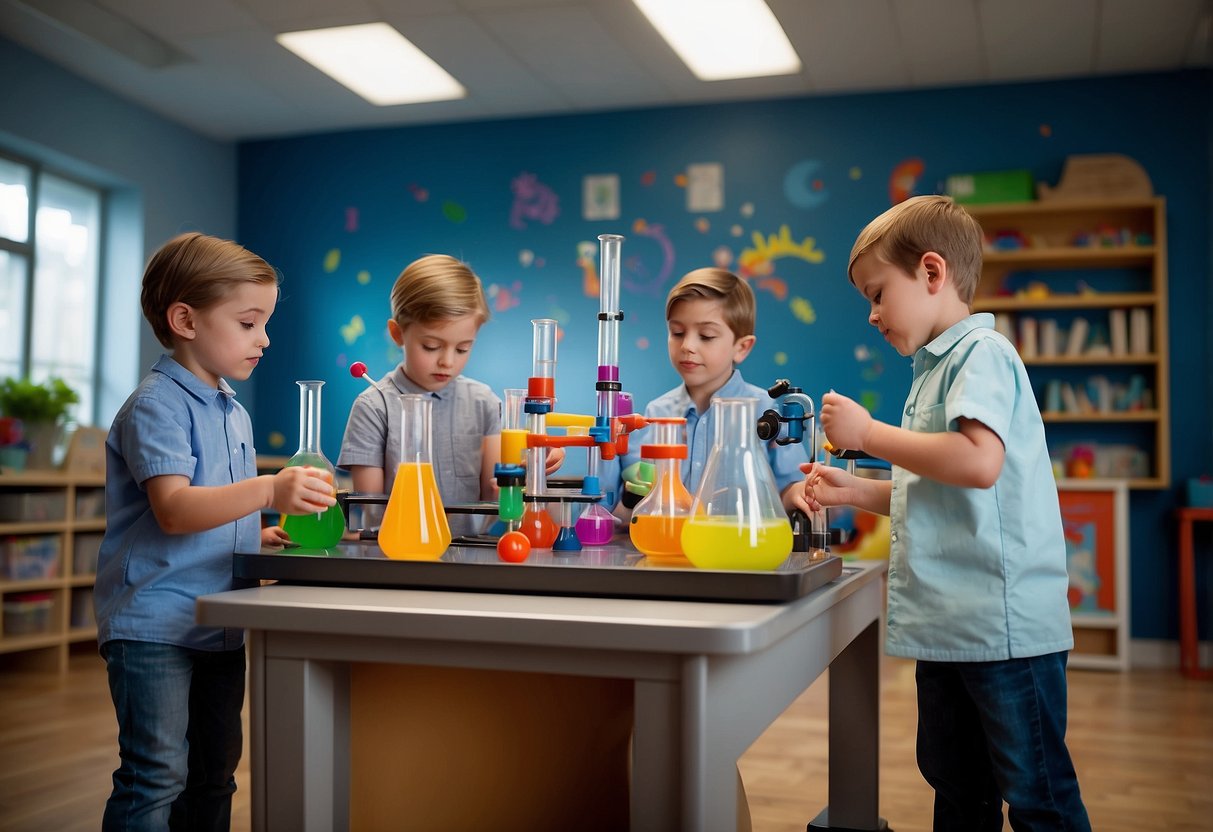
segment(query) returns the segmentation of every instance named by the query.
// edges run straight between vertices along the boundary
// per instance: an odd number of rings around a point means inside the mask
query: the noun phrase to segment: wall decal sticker
[[[527,220],[533,220],[549,226],[559,215],[559,200],[556,194],[551,188],[539,181],[535,174],[522,172],[511,181],[511,188],[514,198],[510,216],[510,226],[519,230],[527,228]]]
[[[742,277],[768,276],[773,274],[773,261],[785,257],[793,257],[812,264],[820,264],[825,258],[824,252],[816,248],[816,240],[812,237],[805,237],[800,243],[792,240],[789,227],[785,224],[781,226],[778,234],[772,234],[764,238],[761,232],[756,231],[752,233],[753,247],[743,250],[739,258],[739,272]]]
[[[323,268],[326,273],[332,273],[336,271],[340,264],[341,254],[339,249],[333,248],[326,253],[323,264]]]
[[[359,213],[357,207],[347,207],[345,213],[345,230],[352,233],[358,231],[359,219]]]
[[[645,187],[650,187],[656,182],[656,172],[651,170],[643,173],[640,178],[641,184]]]
[[[599,246],[595,243],[588,241],[582,241],[577,244],[577,255],[576,264],[582,271],[582,292],[586,297],[599,297],[600,287],[596,257]]]
[[[347,345],[351,345],[366,332],[365,324],[361,316],[356,314],[351,319],[347,324],[341,325],[339,329],[343,339]]]
[[[583,219],[589,221],[618,219],[620,214],[620,181],[618,174],[601,174],[583,176],[582,207]]]
[[[793,315],[804,324],[811,324],[815,323],[817,318],[816,313],[810,301],[801,297],[794,297],[791,301],[789,305]]]
[[[411,183],[407,186],[415,201],[422,203],[428,201],[429,195],[428,190],[415,183]]]
[[[719,163],[688,164],[687,171],[686,205],[688,211],[696,213],[721,211],[724,206],[724,182],[723,165]]]
[[[356,281],[361,285],[368,285],[371,281],[371,276],[368,270],[360,270],[356,276]]]
[[[890,202],[895,205],[907,199],[913,195],[919,179],[926,167],[920,158],[909,158],[895,166],[890,176],[888,186]]]
[[[665,233],[664,226],[660,224],[649,224],[643,219],[637,219],[633,224],[632,229],[635,234],[652,239],[658,244],[662,255],[662,263],[654,278],[646,280],[648,270],[639,265],[627,270],[629,275],[622,278],[623,286],[631,291],[656,297],[664,293],[663,285],[670,277],[675,260],[675,253],[673,244]],[[638,276],[640,280],[628,279],[632,275]],[[636,264],[635,260],[628,260],[629,264]]]
[[[793,165],[784,176],[783,185],[785,197],[793,206],[804,209],[810,209],[819,207],[829,200],[829,193],[818,174],[823,164],[817,160],[804,160]]]
[[[490,284],[485,290],[488,301],[495,312],[504,312],[519,305],[520,301],[521,281],[514,281],[510,287],[497,284]]]
[[[467,212],[465,207],[455,201],[449,200],[444,200],[442,207],[442,212],[445,218],[451,222],[457,224],[463,223],[467,218]]]

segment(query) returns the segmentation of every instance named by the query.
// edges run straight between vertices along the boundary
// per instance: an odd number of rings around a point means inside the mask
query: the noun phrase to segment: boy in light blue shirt
[[[645,418],[672,417],[685,418],[688,453],[681,466],[682,483],[693,494],[698,487],[713,444],[715,413],[710,404],[713,397],[741,397],[758,399],[758,412],[778,407],[765,389],[746,383],[737,367],[750,353],[755,343],[756,301],[749,283],[721,268],[701,268],[687,273],[669,292],[666,305],[669,359],[684,382],[648,404],[644,412]],[[767,457],[785,510],[806,509],[802,493],[800,466],[809,459],[802,444],[779,445],[772,440],[766,444]],[[629,453],[621,458],[625,487],[620,501],[624,509],[631,509],[651,484],[644,480],[637,464],[648,429],[634,434],[629,441]]]
[[[913,356],[914,377],[899,427],[878,422],[858,403],[834,392],[822,397],[821,422],[830,444],[889,460],[894,470],[891,482],[857,478],[836,467],[806,464],[805,495],[811,508],[847,504],[891,516],[886,650],[891,655],[915,658],[919,713],[917,756],[922,774],[935,791],[934,830],[1002,830],[1002,802],[1016,830],[1087,830],[1091,829],[1064,737],[1067,715],[1065,664],[1073,642],[1067,597],[1068,582],[1061,516],[1040,414],[1023,364],[1012,345],[993,330],[993,316],[969,311],[981,270],[982,234],[976,221],[947,197],[928,196],[909,199],[874,219],[858,237],[850,257],[848,276],[870,305],[869,320],[901,355]]]
[[[330,473],[303,465],[258,477],[250,418],[225,379],[247,380],[270,342],[265,330],[278,298],[278,275],[263,259],[232,242],[191,232],[168,241],[149,261],[142,283],[142,310],[159,341],[173,353],[161,357],[116,415],[106,442],[106,532],[99,552],[95,591],[98,638],[118,722],[120,761],[102,820],[102,830],[227,829],[242,743],[241,713],[245,686],[243,631],[195,625],[195,598],[233,588],[232,553],[282,545],[287,538],[279,527],[260,527],[260,509],[271,508],[285,514],[311,514],[335,504]]]

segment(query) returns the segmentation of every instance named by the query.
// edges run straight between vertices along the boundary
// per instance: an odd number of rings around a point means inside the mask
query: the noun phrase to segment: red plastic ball
[[[514,531],[504,534],[499,540],[497,546],[498,557],[504,562],[519,563],[526,560],[531,550],[531,543],[525,535],[518,531]]]
[[[367,372],[367,366],[364,362],[358,361],[350,365],[349,370],[351,375],[355,378],[362,378]]]

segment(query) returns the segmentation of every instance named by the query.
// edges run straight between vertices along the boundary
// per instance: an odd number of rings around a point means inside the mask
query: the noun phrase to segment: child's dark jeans
[[[917,662],[916,675],[919,714],[916,756],[921,773],[935,791],[934,832],[1001,832],[1002,806],[1006,801],[1011,828],[1019,832],[1046,830],[1089,832],[1090,825],[1065,740],[1067,713],[1067,685],[1065,673],[1067,653],[1063,652],[1029,658],[987,662]]]
[[[116,830],[229,830],[231,797],[236,789],[234,775],[242,750],[241,712],[245,688],[245,650],[201,651],[166,644],[132,641],[108,641],[102,648],[119,726],[120,767],[113,774],[113,790],[105,809],[102,826],[104,832]]]

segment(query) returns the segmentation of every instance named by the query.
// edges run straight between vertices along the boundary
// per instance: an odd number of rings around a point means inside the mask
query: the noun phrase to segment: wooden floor
[[[1176,672],[1116,672],[1070,671],[1070,743],[1094,829],[1100,832],[1213,830],[1213,682],[1187,681]],[[116,729],[101,661],[94,655],[73,656],[71,672],[63,679],[29,672],[0,671],[0,831],[97,830],[116,760]],[[827,688],[823,678],[802,695],[740,760],[755,832],[801,831],[827,800],[826,724]],[[921,832],[930,828],[931,793],[918,774],[914,760],[915,707],[912,663],[886,658],[882,671],[881,812],[895,832]],[[233,831],[250,829],[247,752],[238,776]]]

